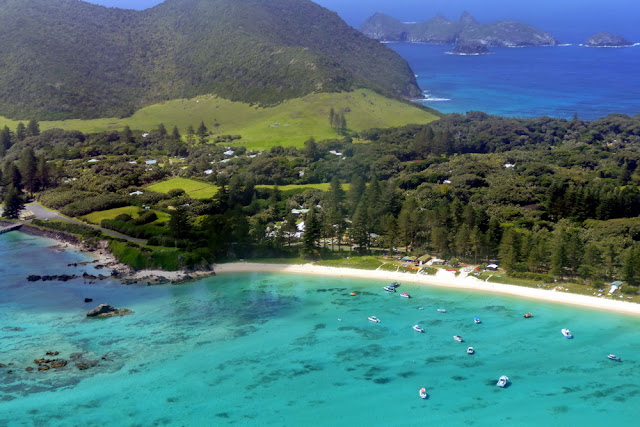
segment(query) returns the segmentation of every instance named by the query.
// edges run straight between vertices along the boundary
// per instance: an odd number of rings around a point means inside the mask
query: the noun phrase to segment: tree
[[[517,231],[512,227],[511,227],[504,231],[499,250],[499,257],[502,267],[509,273],[516,271],[518,262],[519,252],[519,237]]]
[[[175,142],[180,142],[182,138],[181,139],[181,135],[177,126],[174,126],[172,132],[171,139]]]
[[[120,134],[120,140],[126,143],[134,142],[133,141],[133,133],[128,125],[126,125],[123,129]]]
[[[8,182],[8,185],[12,185],[18,192],[22,192],[22,176],[19,169],[14,163],[10,163],[5,173],[5,178]]]
[[[207,142],[208,130],[206,126],[203,121],[202,121],[199,126],[196,133],[198,137],[199,141],[200,144],[204,144]]]
[[[370,244],[370,230],[369,226],[370,222],[367,212],[367,208],[364,201],[361,201],[358,205],[352,219],[352,224],[350,230],[350,236],[353,242],[357,247],[359,252],[362,253],[366,252],[369,248]]]
[[[171,215],[170,220],[168,224],[169,230],[172,236],[178,238],[187,238],[190,232],[190,227],[186,210],[182,207],[178,207],[175,211],[171,211]]]
[[[39,123],[35,120],[29,120],[28,124],[26,129],[28,136],[38,136],[40,133]]]
[[[157,130],[159,134],[162,138],[166,137],[168,133],[166,128],[164,124],[162,123],[160,123]]]
[[[27,132],[24,123],[20,122],[17,126],[16,131],[16,138],[19,142],[20,141],[24,140],[27,136]]]
[[[192,145],[194,144],[195,140],[195,133],[194,129],[192,125],[190,125],[187,127],[186,134],[186,140],[187,144]]]
[[[305,221],[305,228],[303,236],[303,255],[308,256],[314,254],[317,246],[317,243],[321,235],[321,225],[318,219],[315,211],[315,207],[312,206],[306,216]]]
[[[331,107],[329,114],[329,123],[332,128],[336,127],[335,126],[335,120],[336,116],[335,111],[333,107]]]
[[[45,189],[49,186],[50,182],[50,171],[49,166],[43,154],[38,160],[37,174],[37,178],[38,184],[41,189]]]
[[[288,247],[290,247],[293,240],[297,231],[296,219],[294,215],[289,211],[284,221],[281,226],[281,229],[286,239]]]
[[[567,264],[567,252],[565,237],[565,231],[559,227],[554,232],[551,250],[551,268],[550,272],[555,276],[560,277],[564,275],[564,269]]]
[[[11,147],[12,143],[12,135],[10,130],[8,126],[4,126],[3,130],[0,133],[0,157],[4,155],[9,148]]]
[[[3,216],[7,218],[18,218],[20,212],[24,206],[24,202],[18,190],[12,185],[10,185],[5,195],[4,200],[4,209]]]
[[[305,157],[311,162],[313,162],[317,160],[319,156],[318,146],[314,138],[312,137],[304,142],[304,147],[303,152]]]
[[[37,187],[37,173],[38,167],[37,160],[34,153],[33,148],[29,147],[24,149],[21,155],[19,166],[22,177],[23,184],[27,191],[32,195],[36,191]]]

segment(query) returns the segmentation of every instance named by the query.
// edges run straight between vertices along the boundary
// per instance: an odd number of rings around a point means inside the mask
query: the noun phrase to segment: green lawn
[[[139,217],[138,213],[142,208],[135,206],[128,206],[124,207],[101,211],[93,212],[82,217],[85,221],[95,224],[100,225],[101,221],[105,219],[113,219],[122,214],[127,214],[134,218]],[[154,210],[158,218],[155,222],[166,222],[170,220],[170,215],[163,212]]]
[[[290,185],[286,185],[278,186],[279,190],[284,192],[292,190],[302,190],[310,188],[324,191],[328,191],[330,188],[330,183],[322,183],[318,184],[312,184]],[[256,185],[256,188],[264,188],[271,189],[274,187],[271,185]],[[341,184],[343,190],[346,191],[349,189],[350,184],[346,183],[347,184]]]
[[[183,178],[173,178],[166,181],[160,182],[147,187],[149,190],[161,193],[167,193],[174,189],[182,189],[192,198],[204,199],[213,197],[218,191],[218,187],[214,185],[205,182]]]
[[[278,145],[302,147],[304,142],[311,137],[321,140],[339,137],[329,125],[328,117],[331,106],[338,112],[349,109],[345,114],[349,130],[356,131],[377,127],[389,127],[415,123],[427,123],[437,119],[436,115],[409,104],[384,97],[372,91],[363,89],[352,92],[311,94],[302,98],[290,100],[272,108],[262,108],[238,102],[234,102],[211,95],[190,99],[174,100],[144,108],[127,118],[106,118],[90,120],[40,121],[41,130],[53,128],[73,129],[88,133],[122,129],[126,124],[135,130],[150,131],[162,123],[170,130],[177,125],[183,134],[189,124],[197,127],[202,120],[212,131],[223,134],[241,135],[242,139],[230,144],[245,146],[249,149],[264,150]],[[18,122],[0,117],[0,126],[7,125],[14,130]]]

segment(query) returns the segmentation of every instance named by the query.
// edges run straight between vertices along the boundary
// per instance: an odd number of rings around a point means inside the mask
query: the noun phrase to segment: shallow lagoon
[[[422,421],[434,425],[515,423],[519,425],[632,424],[639,392],[637,350],[640,346],[639,318],[488,294],[452,291],[404,283],[400,290],[412,293],[410,300],[382,291],[383,283],[324,277],[269,274],[228,274],[181,286],[124,286],[114,282],[26,283],[27,274],[83,272],[88,267],[65,267],[69,263],[86,260],[86,255],[47,249],[53,242],[14,232],[0,237],[2,308],[0,312],[1,363],[13,362],[14,374],[7,374],[9,367],[0,369],[0,425],[98,425],[110,420],[126,425],[414,425]],[[80,372],[72,363],[57,372],[25,372],[46,350],[58,350],[66,360],[71,353],[82,353],[85,360],[98,360],[100,365]],[[134,310],[134,315],[108,319],[85,319],[85,311],[102,302]],[[501,390],[493,384],[503,374],[510,376],[512,386]],[[562,327],[570,327],[576,338],[568,341],[559,332]],[[622,357],[623,363],[610,362],[605,356],[612,351]],[[421,401],[417,389],[427,387],[431,398]],[[31,266],[46,266],[47,272],[17,263],[28,258]],[[418,322],[427,330],[421,335],[410,328]],[[383,320],[377,325],[366,320],[372,314]],[[525,320],[521,314],[532,310],[535,318]],[[467,342],[459,344],[451,336],[463,335]],[[465,351],[470,344],[477,352],[471,357]],[[83,303],[84,296],[94,298],[92,305]],[[484,321],[474,325],[475,315]]]

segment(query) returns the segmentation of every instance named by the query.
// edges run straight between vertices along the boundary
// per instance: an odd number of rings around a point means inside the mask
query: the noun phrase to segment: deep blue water
[[[611,113],[622,113],[633,115],[640,113],[640,84],[636,81],[640,67],[640,46],[625,48],[588,48],[577,45],[554,47],[516,48],[493,48],[494,54],[481,56],[463,56],[446,54],[452,47],[418,44],[394,43],[388,45],[406,59],[418,76],[418,82],[430,101],[424,103],[444,113],[475,111],[482,111],[492,114],[525,117],[549,116],[571,118],[575,112],[582,119],[593,120]]]

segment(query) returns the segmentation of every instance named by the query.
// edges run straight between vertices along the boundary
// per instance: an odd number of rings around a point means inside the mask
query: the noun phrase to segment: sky
[[[636,42],[640,42],[640,27],[635,24],[640,13],[640,1],[636,0],[532,0],[528,1],[512,0],[316,0],[316,3],[335,11],[348,23],[357,28],[371,15],[376,12],[383,12],[405,21],[419,21],[429,19],[439,12],[451,19],[457,19],[464,10],[469,11],[479,22],[487,22],[504,19],[518,20],[538,27],[549,32],[561,41],[572,42],[579,42],[595,32],[607,31],[619,34]],[[138,9],[144,9],[162,2],[162,0],[85,0],[90,2],[111,7]]]

